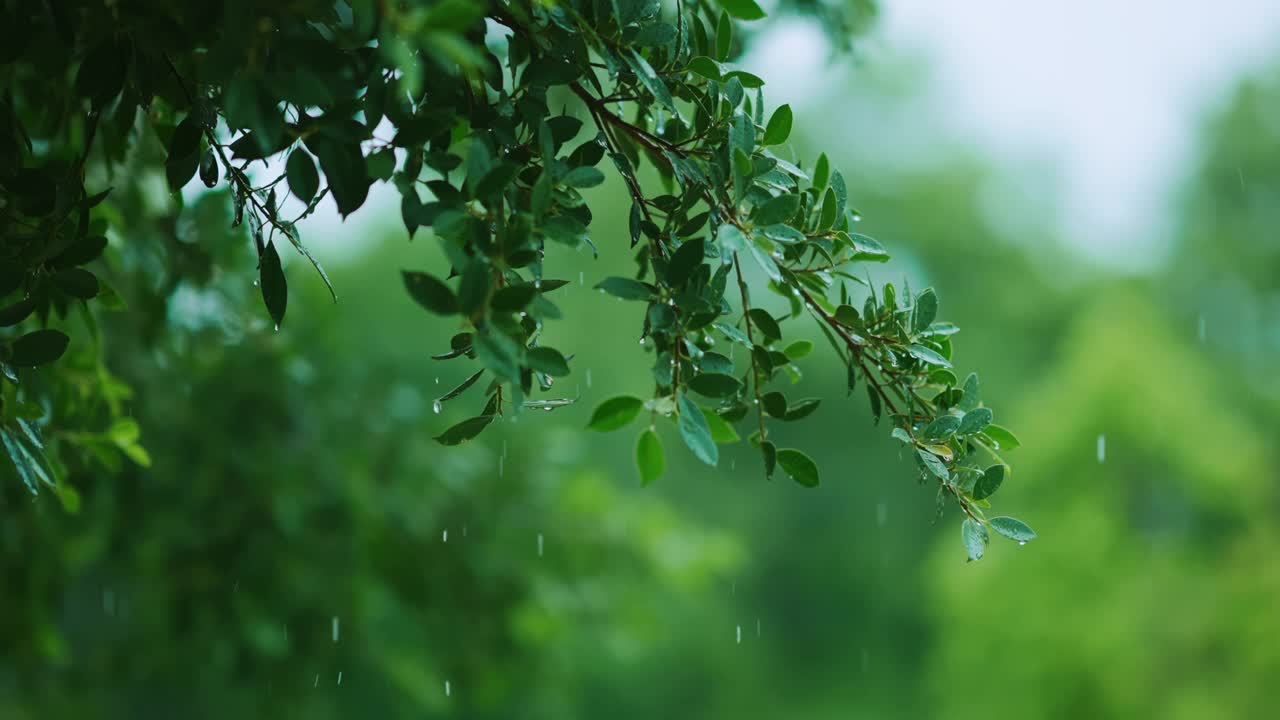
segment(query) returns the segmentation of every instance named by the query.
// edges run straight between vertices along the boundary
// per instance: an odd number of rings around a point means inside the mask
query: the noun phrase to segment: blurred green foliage
[[[635,438],[582,433],[596,402],[497,424],[475,444],[444,450],[428,439],[458,412],[432,402],[468,374],[426,357],[458,324],[426,315],[386,274],[386,268],[443,263],[439,248],[391,233],[329,271],[347,292],[331,307],[320,281],[294,288],[304,295],[280,333],[254,314],[253,247],[228,229],[229,195],[203,193],[175,212],[154,170],[115,191],[145,244],[109,247],[104,261],[130,311],[98,314],[72,347],[73,379],[56,400],[76,408],[104,394],[146,434],[142,456],[129,421],[76,440],[96,449],[57,468],[62,484],[34,501],[17,481],[0,486],[0,718],[333,717],[869,717],[1267,717],[1272,710],[1278,574],[1268,556],[1278,548],[1276,398],[1268,360],[1274,331],[1269,226],[1280,90],[1250,79],[1208,127],[1197,171],[1186,185],[1169,269],[1151,278],[1118,277],[1072,264],[1047,226],[1015,237],[992,220],[980,190],[995,171],[976,158],[941,157],[923,171],[870,168],[849,186],[872,232],[909,251],[873,278],[935,287],[963,331],[972,360],[1002,378],[983,392],[1008,413],[1028,444],[1004,492],[1046,531],[1037,544],[965,564],[956,519],[931,526],[932,490],[901,481],[899,451],[875,432],[863,397],[831,398],[802,429],[780,427],[781,439],[807,444],[831,478],[816,492],[759,477],[750,448],[727,445],[717,471],[688,456],[671,457],[663,481],[643,490],[630,460]],[[577,275],[626,274],[628,259],[557,249],[567,319],[547,330],[582,370],[556,382],[563,394],[593,399],[643,392],[647,356],[629,352],[644,306],[604,299]],[[817,392],[844,381],[844,367],[815,357],[796,392]],[[601,216],[623,216],[626,190],[612,181],[590,192]],[[143,144],[139,168],[163,157],[163,147]],[[55,444],[77,429],[52,425],[45,438]],[[680,443],[674,427],[658,427],[662,444]],[[95,343],[95,324],[114,341]]]

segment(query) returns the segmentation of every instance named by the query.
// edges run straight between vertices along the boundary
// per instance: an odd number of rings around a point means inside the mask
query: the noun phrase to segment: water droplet
[[[645,338],[641,337],[639,340],[639,344],[644,346],[645,342]]]
[[[1027,541],[1023,540],[1018,541],[1018,543],[1019,546],[1025,546],[1027,543]]]
[[[737,644],[741,644],[742,640],[742,629],[740,623],[736,627],[736,640]]]
[[[442,404],[438,399],[433,402],[433,413],[437,414],[441,413],[442,409]]]
[[[338,671],[337,676],[337,686],[341,686],[342,682],[343,673],[342,671]]]
[[[277,333],[279,331],[280,327],[280,326],[277,322],[274,327],[274,329]]]
[[[1105,434],[1099,434],[1097,438],[1096,452],[1097,458],[1097,462],[1100,464],[1104,463],[1106,458],[1106,441]]]
[[[314,683],[313,687],[317,687],[318,689],[318,686],[320,675],[316,674]]]
[[[499,477],[504,477],[504,465],[505,457],[499,457],[498,471]]]
[[[450,681],[446,680],[444,682],[444,691],[447,698],[451,695],[451,688]]]
[[[442,541],[443,543],[447,543],[448,539],[448,531],[449,530],[445,529],[442,532]]]
[[[438,384],[440,383],[440,379],[441,378],[437,377],[435,379],[435,384],[439,385]]]
[[[535,289],[540,289],[541,287],[541,281],[540,279],[536,279],[534,285],[535,283]]]
[[[332,642],[335,643],[339,642],[340,630],[340,622],[339,617],[335,615],[331,619],[331,632]]]
[[[853,222],[861,222],[863,218],[860,214],[855,213],[851,218]]]
[[[544,538],[542,533],[537,533],[537,553],[538,557],[542,557],[544,550]]]
[[[876,509],[876,521],[878,526],[883,527],[887,524],[888,508],[887,503],[883,502],[878,502]]]

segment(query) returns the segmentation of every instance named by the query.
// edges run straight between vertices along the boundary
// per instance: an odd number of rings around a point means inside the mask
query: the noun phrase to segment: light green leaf
[[[659,437],[652,427],[642,432],[638,440],[636,450],[636,461],[641,480],[642,486],[648,486],[665,472],[666,465],[664,452]]]
[[[1007,516],[992,517],[988,522],[993,530],[1007,538],[1023,544],[1038,537],[1035,531],[1023,522],[1015,518]]]
[[[982,525],[971,518],[965,518],[962,527],[962,540],[966,550],[969,562],[979,560],[983,557],[989,538],[987,529]]]
[[[588,429],[604,432],[620,429],[630,423],[640,412],[644,404],[641,399],[631,396],[617,396],[603,401],[594,411],[588,425]]]

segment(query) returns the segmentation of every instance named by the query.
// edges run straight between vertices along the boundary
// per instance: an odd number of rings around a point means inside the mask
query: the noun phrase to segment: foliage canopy
[[[765,15],[754,0],[661,3],[657,0],[527,2],[294,2],[272,6],[247,2],[4,4],[0,114],[0,287],[4,400],[1,433],[12,472],[32,490],[54,485],[63,454],[76,453],[118,466],[120,454],[145,464],[137,426],[121,414],[127,394],[93,355],[62,357],[79,342],[98,343],[94,312],[123,304],[106,282],[119,265],[143,264],[148,241],[171,248],[161,280],[215,273],[218,250],[184,248],[172,223],[144,231],[145,173],[158,173],[173,194],[194,180],[230,191],[236,228],[246,229],[256,251],[262,303],[275,326],[285,321],[290,291],[279,253],[292,247],[330,282],[300,234],[301,223],[327,197],[344,217],[362,208],[374,182],[397,187],[408,235],[428,227],[448,257],[448,269],[404,268],[404,290],[427,312],[458,319],[461,328],[433,358],[477,362],[474,374],[437,402],[453,402],[473,387],[483,388],[478,413],[435,436],[443,446],[468,442],[502,416],[573,403],[552,393],[554,380],[571,373],[572,351],[542,344],[543,324],[559,318],[552,247],[591,248],[599,224],[582,192],[618,175],[633,201],[625,224],[637,267],[633,277],[603,277],[600,292],[644,306],[639,349],[653,355],[652,397],[611,397],[598,405],[588,427],[607,433],[647,415],[635,456],[645,484],[664,473],[665,451],[651,425],[665,418],[698,460],[715,465],[720,444],[739,440],[739,425],[761,453],[766,476],[781,472],[807,488],[820,484],[818,466],[802,450],[774,445],[769,427],[806,419],[821,399],[787,397],[781,382],[797,378],[813,343],[788,337],[790,322],[810,317],[847,369],[845,391],[862,393],[910,454],[922,481],[937,483],[938,512],[953,502],[964,514],[962,537],[970,560],[983,557],[991,530],[1023,543],[1035,534],[1022,522],[984,513],[1009,472],[1000,454],[1018,443],[981,402],[977,374],[960,379],[951,366],[954,325],[939,319],[936,292],[874,284],[858,265],[888,261],[886,249],[862,232],[842,175],[822,154],[811,164],[785,159],[794,116],[785,103],[767,111],[761,78],[732,66],[742,25]],[[776,317],[752,298],[752,278],[790,303],[790,312]],[[71,341],[70,324],[78,315],[92,339]],[[121,251],[115,268],[103,258],[109,245]],[[155,292],[162,301],[173,287],[161,281]]]

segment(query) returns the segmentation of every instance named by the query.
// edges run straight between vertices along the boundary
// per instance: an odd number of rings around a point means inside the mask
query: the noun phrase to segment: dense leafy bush
[[[151,308],[161,318],[175,279],[214,275],[225,247],[207,247],[147,208],[157,171],[174,194],[193,180],[230,191],[235,228],[246,228],[257,256],[261,298],[274,325],[285,321],[289,295],[280,250],[301,252],[329,282],[302,239],[300,224],[327,197],[344,217],[362,208],[373,183],[392,183],[402,195],[401,217],[410,236],[427,227],[439,239],[450,267],[402,271],[406,291],[428,312],[456,318],[464,329],[435,348],[437,360],[475,360],[475,373],[437,402],[452,402],[473,386],[484,388],[476,414],[435,437],[444,446],[465,443],[500,418],[529,408],[556,409],[574,401],[551,392],[554,380],[570,373],[572,351],[542,344],[543,325],[560,317],[554,292],[563,285],[545,251],[556,246],[591,248],[595,219],[583,193],[616,172],[632,199],[627,225],[637,268],[633,277],[605,277],[596,286],[605,294],[645,305],[638,349],[654,355],[652,397],[614,397],[598,404],[589,428],[611,432],[646,414],[635,457],[645,484],[663,474],[666,454],[651,424],[669,419],[694,456],[714,466],[720,443],[737,441],[739,423],[761,453],[766,476],[780,471],[806,487],[819,485],[819,468],[801,449],[776,447],[769,433],[772,423],[802,421],[818,407],[820,398],[787,398],[779,382],[797,378],[813,343],[788,339],[784,321],[811,318],[847,369],[844,391],[860,391],[908,450],[922,480],[938,484],[938,510],[954,502],[964,514],[962,535],[970,559],[982,557],[990,529],[1023,543],[1035,534],[1017,519],[984,515],[1007,470],[1000,455],[1018,443],[981,402],[976,374],[961,381],[951,366],[953,324],[938,319],[937,293],[873,284],[857,266],[890,259],[883,246],[861,232],[842,174],[822,155],[810,163],[785,159],[793,112],[784,103],[767,111],[760,78],[732,66],[739,21],[764,17],[754,0],[661,3],[657,0],[525,2],[258,2],[33,4],[14,1],[4,4],[0,115],[0,242],[4,385],[2,438],[14,472],[33,491],[54,481],[69,453],[113,466],[121,454],[145,464],[137,425],[121,415],[128,389],[113,381],[93,351],[66,355],[74,315],[91,330],[75,343],[97,344],[94,312],[122,304],[100,259],[109,244],[121,246],[124,269],[153,272]],[[790,302],[787,316],[773,316],[752,299],[750,278]]]

